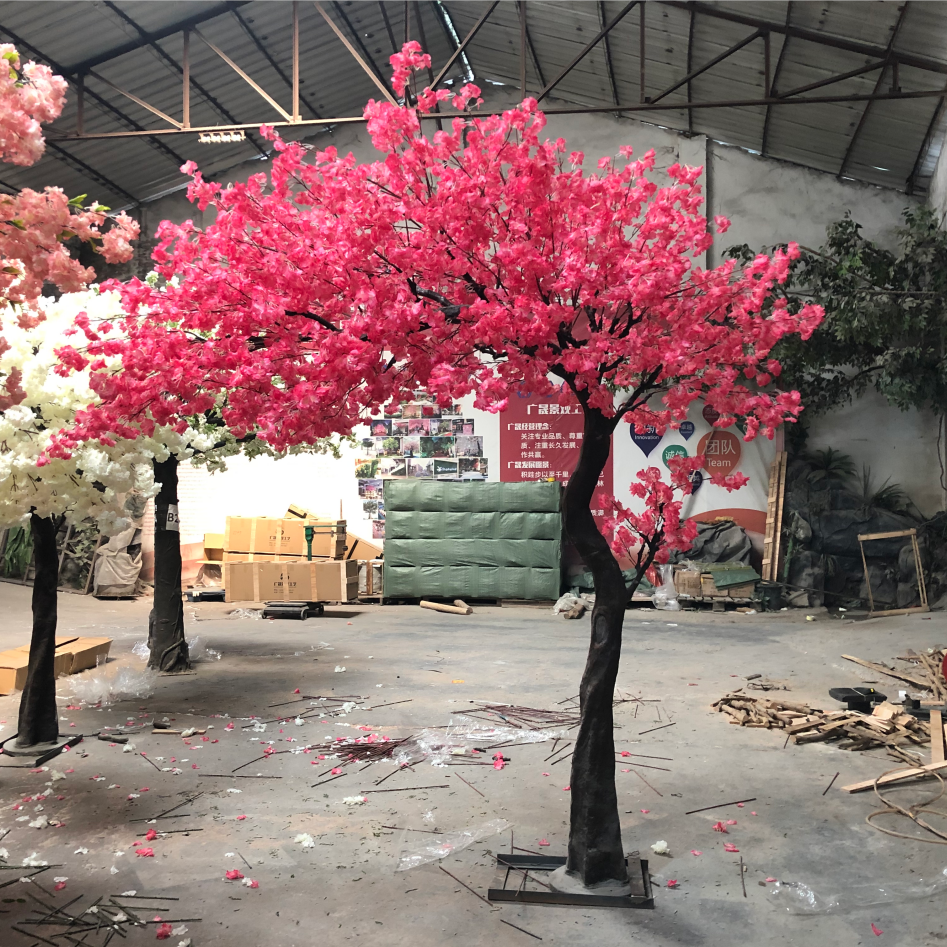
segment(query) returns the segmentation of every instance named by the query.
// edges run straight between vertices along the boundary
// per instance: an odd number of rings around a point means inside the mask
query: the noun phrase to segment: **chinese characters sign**
[[[550,398],[514,395],[510,399],[508,409],[500,414],[500,480],[504,482],[535,481],[552,477],[566,484],[577,462],[582,441],[583,416],[579,405],[559,405]],[[610,495],[613,489],[612,458],[610,457],[600,478],[592,503],[593,514],[598,518],[603,517],[602,495]]]

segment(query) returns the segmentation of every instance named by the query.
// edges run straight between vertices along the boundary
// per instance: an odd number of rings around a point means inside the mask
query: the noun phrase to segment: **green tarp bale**
[[[559,597],[561,536],[560,483],[515,483],[447,482],[391,479],[384,481],[385,525],[384,570],[385,597],[403,597],[555,599]]]

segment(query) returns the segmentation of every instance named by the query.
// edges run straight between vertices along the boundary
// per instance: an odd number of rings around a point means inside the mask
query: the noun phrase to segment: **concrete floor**
[[[876,804],[871,794],[847,795],[837,785],[874,776],[896,765],[881,753],[849,754],[825,745],[787,746],[779,733],[731,726],[709,704],[753,672],[789,682],[788,698],[833,707],[825,691],[872,677],[839,654],[889,661],[907,646],[917,650],[947,641],[944,613],[859,622],[797,612],[772,615],[628,612],[620,690],[660,702],[617,709],[617,747],[673,761],[644,761],[667,769],[617,773],[626,851],[641,849],[659,883],[676,877],[680,888],[657,887],[653,912],[518,905],[491,909],[433,865],[395,873],[400,847],[429,837],[380,827],[457,829],[499,817],[513,821],[517,846],[564,855],[567,837],[569,764],[548,765],[549,743],[509,748],[506,769],[435,769],[425,764],[387,779],[386,788],[451,784],[449,789],[370,795],[368,804],[349,808],[341,802],[392,770],[385,762],[312,790],[318,770],[307,755],[281,754],[242,771],[282,776],[282,780],[215,778],[260,754],[258,739],[316,742],[362,724],[391,737],[442,724],[476,698],[550,708],[576,693],[585,655],[589,620],[563,621],[540,609],[482,607],[466,618],[412,607],[340,606],[304,623],[226,619],[224,606],[188,607],[189,629],[224,656],[198,665],[196,675],[160,679],[154,696],[101,710],[61,711],[63,732],[88,732],[146,713],[166,713],[185,726],[213,725],[213,743],[144,733],[131,739],[152,758],[175,756],[182,774],[159,773],[138,755],[93,739],[50,767],[71,770],[44,802],[44,813],[66,825],[36,830],[15,819],[35,808],[11,809],[23,796],[40,792],[49,774],[0,767],[0,830],[12,829],[0,843],[16,866],[29,854],[66,867],[46,874],[69,877],[57,901],[128,891],[177,897],[172,916],[203,919],[186,925],[194,947],[293,947],[350,942],[372,945],[527,945],[533,938],[499,922],[502,917],[554,945],[645,945],[934,945],[947,940],[944,892],[825,916],[794,916],[776,904],[766,877],[806,883],[821,893],[849,893],[854,885],[914,884],[935,877],[947,864],[947,848],[887,837],[864,824]],[[60,631],[112,635],[117,662],[142,667],[130,648],[145,635],[148,602],[104,602],[64,594],[60,600]],[[410,702],[301,727],[270,725],[265,734],[225,729],[225,718],[271,717],[268,705],[292,699],[296,687],[304,694],[362,694],[375,703]],[[494,879],[493,853],[510,842],[508,834],[469,847],[441,864],[482,894]],[[135,858],[132,843],[147,826],[129,821],[159,814],[196,790],[205,795],[157,827],[203,830],[154,841],[155,858]],[[3,584],[0,649],[29,640],[29,590]],[[0,945],[33,943],[8,928],[29,906],[0,900]],[[14,733],[18,697],[0,697],[0,737]],[[687,816],[685,810],[748,797],[756,802]],[[739,855],[724,853],[724,841],[736,843],[747,867],[745,899],[739,883]],[[260,883],[254,891],[223,877],[234,866]],[[305,850],[293,840],[300,831],[314,835],[317,847]],[[726,837],[711,830],[717,819],[737,819]],[[127,944],[152,942],[153,929],[129,934]],[[649,846],[666,839],[671,857],[651,856]],[[476,785],[485,799],[455,778],[458,773]],[[921,794],[915,786],[899,797],[912,802]],[[821,794],[837,770],[836,787]],[[321,641],[335,650],[310,650]]]

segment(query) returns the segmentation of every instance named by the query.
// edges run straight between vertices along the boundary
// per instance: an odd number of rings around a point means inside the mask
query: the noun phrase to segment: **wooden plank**
[[[911,536],[915,536],[917,532],[915,527],[907,530],[868,534],[858,534],[858,541],[877,540],[891,538],[895,538]]]
[[[947,768],[947,762],[932,763],[919,767],[911,768],[887,774],[876,780],[879,786],[915,778],[920,778]],[[875,778],[839,787],[842,792],[853,793],[868,790],[873,788],[875,784]]]
[[[917,678],[886,668],[880,665],[869,662],[853,656],[842,654],[843,659],[848,660],[882,674],[909,683],[926,690],[930,690],[930,683],[927,681],[922,681]]]
[[[938,710],[931,710],[930,715],[931,757],[932,763],[941,763],[945,761],[945,739],[944,726],[942,720],[942,713]]]
[[[781,547],[781,536],[785,503],[785,493],[787,474],[788,455],[787,451],[781,451],[780,464],[778,476],[778,490],[776,510],[776,525],[774,537],[774,547],[772,569],[772,581],[778,581],[778,572]]]
[[[926,606],[917,606],[916,607],[880,610],[873,610],[868,617],[871,618],[919,613],[925,613],[931,610]]]

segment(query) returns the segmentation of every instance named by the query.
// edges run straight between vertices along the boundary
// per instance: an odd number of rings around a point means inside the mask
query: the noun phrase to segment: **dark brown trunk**
[[[149,642],[150,654],[148,666],[166,672],[184,671],[190,667],[187,642],[185,638],[181,575],[182,568],[177,487],[177,458],[173,456],[163,462],[154,462],[154,475],[161,488],[155,502],[155,571],[154,604],[149,623]]]
[[[33,539],[35,572],[32,597],[33,624],[27,678],[22,694],[19,709],[17,748],[24,748],[57,741],[59,733],[55,686],[55,638],[57,626],[57,595],[59,568],[56,540],[57,528],[52,518],[38,516],[34,512],[31,516],[31,530]]]
[[[576,738],[571,777],[571,818],[567,870],[576,874],[586,886],[610,880],[627,880],[616,791],[613,722],[613,699],[620,658],[623,619],[627,595],[620,567],[595,523],[590,506],[599,477],[607,462],[614,422],[597,411],[586,409],[583,439],[578,463],[565,490],[564,505],[565,529],[594,578],[595,602],[591,617],[591,643],[580,687],[581,723]]]

